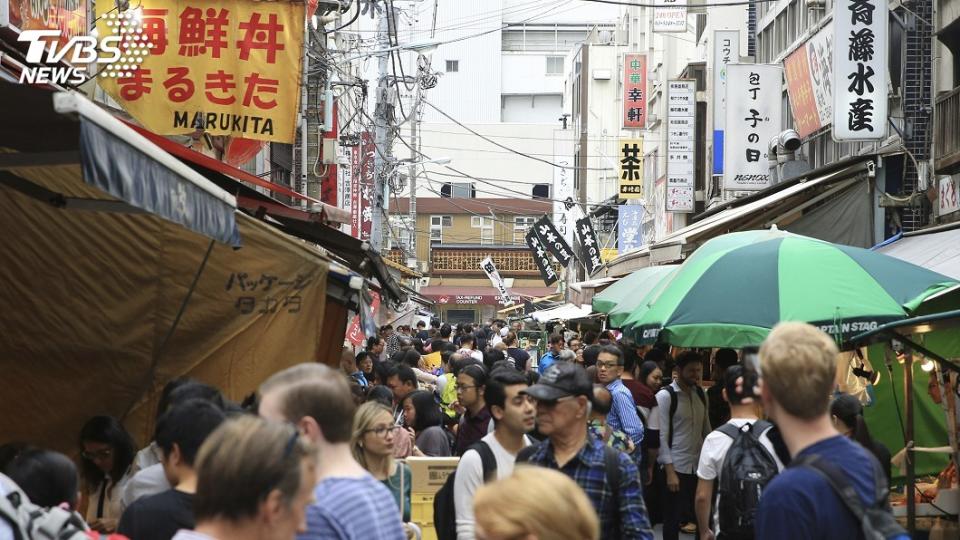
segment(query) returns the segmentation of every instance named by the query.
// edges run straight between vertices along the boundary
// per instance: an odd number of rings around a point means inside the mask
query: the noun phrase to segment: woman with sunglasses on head
[[[411,470],[407,464],[394,459],[394,449],[396,437],[401,427],[394,424],[392,412],[388,407],[376,402],[368,402],[359,407],[354,417],[351,444],[352,453],[357,462],[375,478],[383,483],[393,495],[402,514],[402,519],[405,523],[410,521],[411,501]]]
[[[117,419],[109,416],[94,416],[81,429],[79,440],[81,452],[81,475],[84,483],[83,496],[80,506],[81,512],[92,529],[102,533],[114,532],[120,516],[120,502],[123,489],[130,476],[130,471],[137,449],[133,439]]]

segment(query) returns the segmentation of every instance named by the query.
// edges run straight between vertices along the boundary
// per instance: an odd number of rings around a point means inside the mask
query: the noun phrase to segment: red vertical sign
[[[352,235],[362,240],[369,240],[371,232],[373,207],[371,201],[374,194],[374,161],[375,149],[371,132],[362,132],[361,137],[361,143],[353,150],[351,158],[351,200],[350,205],[352,221]]]
[[[790,103],[796,130],[802,139],[821,128],[821,124],[812,82],[811,72],[807,52],[807,47],[804,43],[784,60],[785,75]]]
[[[642,54],[624,54],[623,83],[623,128],[644,128],[646,121],[647,111],[646,107],[647,101],[646,81],[647,75],[647,57]]]

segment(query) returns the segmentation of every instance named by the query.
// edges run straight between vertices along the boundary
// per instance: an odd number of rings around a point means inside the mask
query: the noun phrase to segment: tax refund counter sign
[[[112,2],[97,3],[98,32],[102,35],[118,32],[130,34],[132,39],[123,40],[124,46],[131,48],[132,61],[121,64],[110,64],[97,76],[100,86],[130,114],[148,129],[162,135],[182,135],[201,130],[212,135],[224,135],[293,144],[299,105],[305,4],[280,1],[223,0],[214,3],[197,0],[144,0],[139,6],[119,13]]]

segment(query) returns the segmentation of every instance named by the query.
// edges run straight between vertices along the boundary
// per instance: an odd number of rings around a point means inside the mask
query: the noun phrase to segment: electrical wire
[[[554,167],[569,170],[591,170],[612,171],[616,169],[609,167],[583,167],[562,165],[515,149],[488,138],[469,127],[440,109],[429,101],[423,98],[423,102],[442,115],[464,129],[476,136],[496,146],[504,149],[510,152],[532,160],[541,162]]]
[[[632,2],[625,0],[578,0],[583,2],[600,3],[604,4],[619,5],[631,7],[639,7],[655,9],[676,9],[676,6],[657,4]],[[697,4],[689,7],[701,8],[739,6],[763,3],[777,2],[781,0],[738,0],[740,1]]]
[[[321,28],[324,35],[335,33],[353,24],[359,17],[361,10],[360,2],[356,0],[356,12],[350,20],[342,25],[336,28],[329,31]]]

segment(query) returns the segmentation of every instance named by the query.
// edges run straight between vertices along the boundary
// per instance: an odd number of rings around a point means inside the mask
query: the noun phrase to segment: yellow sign
[[[619,199],[638,199],[643,197],[643,139],[625,139],[621,138],[618,145],[619,171]]]
[[[617,248],[602,248],[601,251],[601,258],[604,262],[608,262],[614,260],[618,256],[618,252]]]
[[[196,0],[144,0],[134,9],[118,13],[113,2],[97,2],[99,36],[120,35],[121,60],[102,67],[98,79],[102,88],[130,114],[148,129],[161,135],[183,135],[201,129],[212,135],[226,135],[285,143],[294,143],[299,105],[305,10],[303,2],[235,0],[212,2]]]

